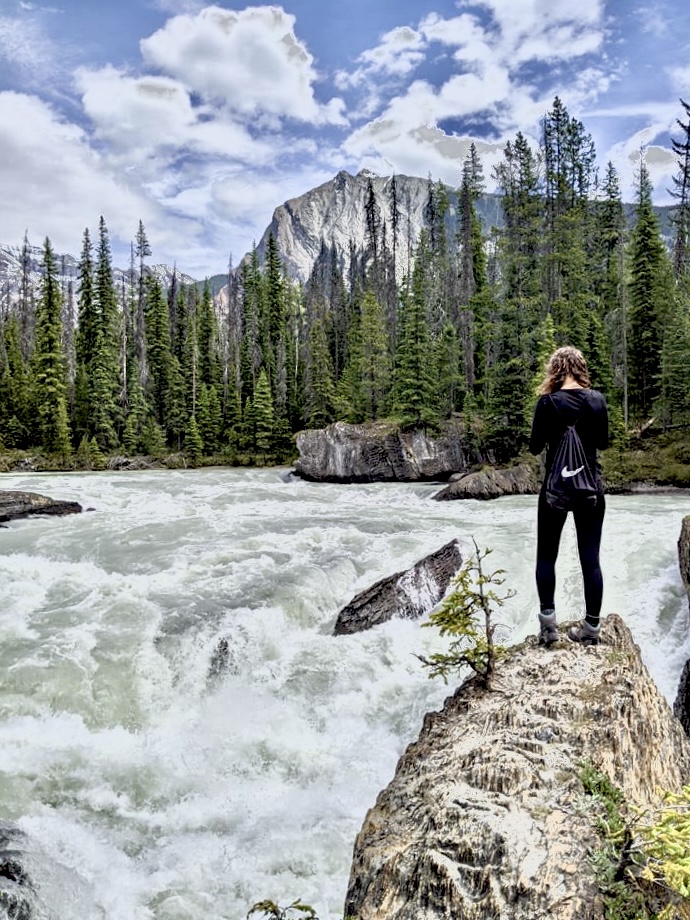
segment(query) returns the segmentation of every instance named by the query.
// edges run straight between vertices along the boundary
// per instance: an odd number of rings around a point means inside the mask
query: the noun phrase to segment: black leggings
[[[579,555],[583,578],[586,617],[593,622],[598,621],[602,603],[603,579],[599,561],[599,553],[605,508],[605,499],[602,493],[594,505],[587,505],[573,511]],[[541,610],[554,609],[555,577],[555,565],[558,553],[561,534],[568,513],[554,509],[547,504],[544,495],[540,493],[538,506],[536,580]]]

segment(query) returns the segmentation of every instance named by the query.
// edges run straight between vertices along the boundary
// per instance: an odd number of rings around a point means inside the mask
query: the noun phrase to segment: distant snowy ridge
[[[22,266],[23,246],[0,244],[0,303],[4,307],[17,301],[21,289],[23,272]],[[58,271],[58,280],[64,292],[68,291],[71,285],[74,293],[78,293],[78,259],[69,254],[55,254]],[[43,247],[30,246],[28,253],[28,282],[35,295],[38,293],[43,275]],[[178,284],[195,284],[197,280],[165,264],[154,264],[145,266],[160,282],[164,288],[170,287],[174,272]],[[132,282],[138,282],[139,273],[136,267],[132,276],[130,269],[115,268],[112,271],[116,288],[120,289],[123,285],[127,290]]]

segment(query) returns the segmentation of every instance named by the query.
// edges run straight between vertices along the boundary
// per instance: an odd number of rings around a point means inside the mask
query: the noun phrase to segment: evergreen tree
[[[167,405],[170,389],[171,363],[168,309],[159,281],[152,274],[146,278],[146,350],[148,359],[149,377],[148,399],[156,421],[160,427],[166,423]]]
[[[120,380],[119,374],[117,298],[114,285],[111,252],[107,228],[102,216],[99,222],[99,236],[94,280],[95,322],[96,328],[93,354],[85,369],[88,376],[90,421],[89,430],[98,441],[101,448],[108,450],[116,447],[118,442],[117,429],[121,422],[119,407]]]
[[[219,387],[221,379],[219,353],[219,341],[217,319],[214,311],[210,286],[207,279],[204,285],[203,292],[197,313],[196,326],[198,349],[198,362],[199,382],[211,386]]]
[[[274,430],[274,411],[271,390],[266,371],[262,367],[257,382],[253,404],[255,427],[255,441],[257,450],[265,455],[271,450]]]
[[[438,370],[436,400],[441,417],[445,418],[461,408],[465,391],[465,383],[462,369],[460,341],[456,330],[452,323],[448,322],[443,328],[440,336],[436,344],[436,358],[435,363]]]
[[[647,419],[660,393],[661,355],[665,322],[674,304],[673,278],[670,259],[661,237],[658,219],[653,209],[651,184],[645,162],[641,156],[638,180],[638,197],[635,223],[631,235],[630,260],[628,359],[630,374],[631,408],[638,418]]]
[[[677,202],[673,215],[673,220],[675,227],[675,236],[673,248],[673,268],[677,278],[690,277],[690,105],[681,99],[680,102],[685,112],[686,121],[676,120],[684,138],[680,141],[672,137],[671,141],[674,152],[677,156],[678,172],[673,178],[673,188],[671,193]]]
[[[5,447],[13,448],[29,447],[32,409],[30,373],[22,354],[20,325],[18,317],[15,313],[7,318],[2,329],[3,360],[0,372],[0,439]]]
[[[20,260],[21,273],[18,308],[18,313],[20,344],[23,361],[28,364],[34,348],[34,332],[37,319],[33,285],[31,279],[32,262],[31,249],[28,238],[28,233],[25,232],[21,251]]]
[[[661,355],[660,394],[655,408],[664,427],[686,424],[690,421],[690,386],[688,386],[688,368],[690,364],[690,314],[688,300],[679,296],[673,306],[672,311],[664,327]]]
[[[305,400],[305,424],[311,428],[321,428],[333,421],[335,393],[331,360],[326,333],[321,319],[317,318],[312,324],[309,334],[309,358],[305,366],[304,396]]]
[[[426,315],[424,265],[418,258],[414,266],[411,292],[407,300],[402,320],[401,336],[396,357],[394,392],[394,409],[404,427],[434,427],[438,421],[438,411],[434,401],[436,387],[432,345]],[[424,239],[419,246],[424,247]]]
[[[65,366],[61,340],[61,296],[54,253],[47,237],[44,246],[42,288],[38,306],[36,328],[36,348],[33,356],[35,400],[37,410],[39,434],[43,445],[48,451],[65,454],[69,437],[69,428],[66,416],[66,395]]]
[[[146,299],[147,290],[146,283],[147,270],[145,260],[152,252],[142,221],[140,219],[136,236],[136,242],[134,253],[139,262],[138,273],[136,310],[134,320],[135,354],[140,377],[140,384],[145,393],[148,389],[148,368],[146,314],[147,310]]]
[[[390,382],[390,362],[388,352],[388,339],[383,308],[372,291],[367,290],[362,301],[359,325],[359,339],[357,352],[354,357],[358,382],[357,403],[357,414],[365,420],[373,420],[381,417],[385,414],[386,398]]]
[[[189,456],[193,466],[198,466],[202,457],[204,446],[198,428],[195,416],[191,415],[186,426],[185,439],[185,451]]]

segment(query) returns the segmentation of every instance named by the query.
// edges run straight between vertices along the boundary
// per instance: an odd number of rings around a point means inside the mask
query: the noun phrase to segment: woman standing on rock
[[[598,644],[600,632],[599,620],[602,601],[603,583],[599,554],[605,507],[604,492],[597,450],[608,447],[608,415],[605,397],[591,386],[586,361],[577,348],[566,346],[556,350],[547,361],[545,377],[539,388],[540,397],[536,405],[529,445],[530,452],[537,456],[547,446],[545,475],[538,502],[536,579],[540,605],[540,642],[548,646],[559,639],[554,601],[555,587],[555,567],[562,530],[568,514],[568,501],[560,501],[553,494],[553,479],[550,475],[558,452],[557,473],[565,478],[565,486],[578,473],[589,478],[591,494],[572,499],[569,506],[573,513],[584,586],[585,618],[568,632],[569,639],[588,645]],[[560,460],[562,438],[578,440],[568,429],[571,425],[579,438],[584,454],[580,465],[572,469]]]

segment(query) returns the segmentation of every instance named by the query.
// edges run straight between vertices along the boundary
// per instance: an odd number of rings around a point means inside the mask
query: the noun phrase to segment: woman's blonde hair
[[[565,346],[556,350],[547,361],[545,368],[545,376],[537,391],[539,395],[547,395],[559,390],[562,386],[566,376],[570,375],[583,387],[589,388],[591,384],[586,361],[582,353],[576,348],[572,346]]]

